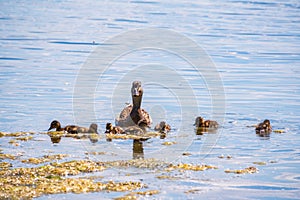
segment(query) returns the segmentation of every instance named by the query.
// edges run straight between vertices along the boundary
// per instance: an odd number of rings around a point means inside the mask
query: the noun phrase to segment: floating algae
[[[53,160],[59,160],[64,158],[68,156],[69,155],[63,154],[58,154],[54,155],[45,155],[41,158],[31,158],[24,160],[20,161],[24,163],[38,164],[52,161]]]
[[[175,170],[177,169],[186,170],[199,171],[203,171],[209,169],[217,169],[217,167],[209,165],[199,165],[183,164],[179,164],[175,165],[171,164],[164,170],[169,171]]]
[[[11,154],[4,154],[0,153],[0,159],[8,159],[15,160],[16,158],[17,157]]]
[[[274,133],[279,133],[279,134],[287,132],[284,130],[277,129],[279,130],[273,130]]]
[[[262,161],[260,162],[253,162],[253,164],[260,165],[266,165],[267,163]]]
[[[0,162],[0,169],[2,170],[7,169],[13,166],[11,165],[13,164],[6,162]]]
[[[176,144],[176,142],[175,142],[165,141],[167,142],[163,142],[162,145],[170,146],[171,145]]]
[[[77,161],[72,161],[60,163],[53,163],[44,166],[33,168],[24,168],[6,169],[0,171],[0,199],[29,199],[43,195],[48,194],[68,193],[69,192],[75,193],[94,192],[98,192],[103,190],[110,191],[117,191],[122,192],[127,191],[131,191],[145,187],[145,185],[139,182],[125,181],[127,182],[117,182],[111,181],[104,183],[99,182],[86,178],[66,178],[65,175],[77,175],[81,173],[87,173],[105,170],[105,167],[94,162],[86,160],[79,160]],[[2,165],[7,165],[6,163]]]
[[[250,174],[258,172],[258,169],[255,167],[248,167],[244,169],[235,170],[231,170],[229,169],[225,170],[225,173],[230,173],[243,174],[248,173]]]
[[[30,134],[34,134],[34,132],[16,132],[12,133],[0,132],[0,137],[15,137],[24,136]]]
[[[157,190],[148,190],[146,191],[132,192],[122,197],[118,197],[113,199],[116,200],[130,200],[139,199],[138,196],[139,195],[146,196],[150,196],[161,193]]]
[[[26,136],[22,137],[17,137],[16,140],[22,141],[26,141],[34,139],[33,138],[33,136]]]

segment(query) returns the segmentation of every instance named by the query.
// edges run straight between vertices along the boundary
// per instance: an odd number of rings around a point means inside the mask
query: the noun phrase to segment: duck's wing
[[[209,128],[218,128],[219,125],[216,121],[208,120],[209,122]]]
[[[77,130],[78,133],[88,133],[89,132],[89,128],[83,127],[78,127]]]
[[[127,127],[125,126],[130,126],[134,125],[133,121],[131,119],[130,114],[133,106],[131,104],[127,106],[121,111],[121,112],[117,118],[116,117],[115,122],[116,126]]]
[[[80,127],[73,125],[68,125],[64,128],[64,132],[65,131],[72,134],[77,134],[78,132],[78,128]]]

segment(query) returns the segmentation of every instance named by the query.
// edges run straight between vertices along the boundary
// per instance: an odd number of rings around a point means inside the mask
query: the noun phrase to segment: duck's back
[[[136,124],[135,124],[130,115],[131,111],[132,111],[133,105],[131,104],[127,106],[126,106],[121,112],[118,118],[116,118],[115,122],[116,126],[126,127],[131,126],[138,125]],[[150,126],[152,122],[152,120],[148,112],[147,113],[144,109],[140,109],[140,118],[148,125],[146,126]]]

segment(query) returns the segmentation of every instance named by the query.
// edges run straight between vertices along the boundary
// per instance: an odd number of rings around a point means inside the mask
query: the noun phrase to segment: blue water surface
[[[162,120],[167,120],[173,128],[168,140],[174,140],[180,130],[193,135],[193,139],[186,151],[190,152],[191,156],[179,158],[179,162],[195,164],[207,163],[218,166],[218,170],[199,172],[181,172],[175,175],[181,178],[175,181],[157,179],[155,173],[131,175],[130,180],[141,180],[152,189],[161,190],[153,198],[166,199],[298,199],[300,191],[300,141],[299,136],[300,100],[300,3],[296,0],[251,1],[241,0],[215,1],[94,1],[90,0],[84,1],[0,1],[0,131],[7,132],[25,131],[46,132],[52,119],[58,119],[63,124],[79,123],[83,126],[89,126],[90,121],[76,121],[73,104],[75,98],[80,98],[74,94],[77,77],[93,51],[106,45],[111,46],[106,41],[132,30],[147,28],[154,28],[173,31],[192,40],[205,50],[217,69],[216,77],[221,79],[224,91],[225,103],[224,121],[220,122],[222,127],[216,134],[195,135],[193,128],[195,113],[183,110],[178,99],[178,94],[161,84],[160,80],[168,80],[169,76],[156,70],[150,71],[146,66],[166,66],[170,69],[176,69],[193,90],[193,97],[197,102],[194,111],[206,118],[214,117],[212,97],[204,77],[189,63],[174,52],[168,52],[161,49],[136,49],[131,52],[126,52],[112,62],[104,73],[100,73],[93,92],[92,106],[99,132],[103,133],[106,122],[113,122],[116,115],[130,99],[130,85],[133,80],[143,80],[146,76],[153,76],[153,83],[145,82],[143,105],[152,115],[155,123]],[[0,138],[0,148],[6,153],[25,154],[29,157],[40,156],[48,152],[73,154],[75,158],[84,158],[84,150],[104,151],[107,144],[104,138],[94,145],[85,140],[83,144],[71,139],[64,139],[60,145],[51,146],[50,140],[43,140],[46,135],[38,135],[36,139],[42,139],[39,143],[35,141],[23,142],[20,147],[15,147],[8,143],[9,138]],[[83,199],[116,198],[123,194],[99,192],[90,194],[64,194],[43,196],[38,199]],[[283,134],[273,133],[268,137],[258,137],[251,125],[264,121],[265,117],[270,120],[274,130],[285,130]],[[103,159],[132,159],[131,141],[117,141],[113,144],[128,151],[128,156],[118,156]],[[240,169],[255,165],[260,173],[241,175],[223,173],[227,169]],[[162,141],[157,138],[144,144],[145,158],[148,152],[159,152]],[[118,177],[119,181],[129,178],[117,172],[110,171],[105,174],[104,181]],[[114,99],[120,91],[119,87],[123,86],[128,93],[125,99]],[[203,154],[203,145],[212,141],[210,149]],[[231,155],[232,159],[219,159],[219,155]],[[179,81],[177,86],[178,92],[184,83]],[[253,164],[253,162],[266,162],[263,166]],[[186,48],[182,42],[178,49]],[[190,116],[190,119],[182,119],[181,116]],[[14,167],[23,166],[19,162]],[[126,77],[133,78],[128,82]]]

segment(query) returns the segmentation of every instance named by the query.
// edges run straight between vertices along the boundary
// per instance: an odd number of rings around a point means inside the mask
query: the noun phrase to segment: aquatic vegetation
[[[209,169],[217,169],[217,167],[216,166],[206,165],[200,165],[184,164],[179,164],[175,165],[171,164],[164,170],[169,171],[175,170],[177,169],[186,170],[199,171],[203,171]]]
[[[125,134],[106,134],[106,138],[109,139],[125,139],[123,140],[129,139],[140,140],[144,140],[151,139],[149,138],[151,137],[146,134],[142,136],[127,134],[129,135]]]
[[[195,194],[201,192],[201,190],[199,189],[193,189],[185,191],[186,194]]]
[[[0,137],[5,137],[3,136],[8,137],[15,137],[24,136],[30,134],[34,134],[34,132],[16,132],[12,133],[0,132]]]
[[[287,132],[284,130],[276,129],[278,130],[273,130],[274,133],[279,133],[279,134]]]
[[[9,199],[29,199],[43,195],[48,194],[66,193],[70,192],[74,193],[95,192],[104,190],[109,191],[120,191],[118,192],[137,190],[146,186],[140,182],[134,182],[130,181],[122,182],[117,182],[111,181],[103,183],[86,178],[66,178],[65,175],[77,175],[80,173],[86,173],[104,170],[105,167],[94,162],[86,160],[80,160],[78,161],[72,161],[60,163],[53,163],[44,166],[33,168],[24,168],[6,169],[0,171],[0,198]],[[10,167],[9,163],[3,163],[1,165]]]
[[[253,162],[253,164],[260,165],[266,165],[266,162],[260,161],[262,162]]]
[[[24,163],[38,164],[52,161],[53,160],[59,160],[64,158],[68,156],[69,155],[63,154],[58,154],[54,155],[45,155],[41,158],[31,158],[24,160],[20,161]]]
[[[11,154],[4,154],[0,153],[0,159],[8,159],[15,160],[16,158],[17,157]]]
[[[104,155],[108,153],[104,152],[97,152],[93,151],[95,152],[85,152],[86,155]]]
[[[0,168],[1,170],[6,169],[12,167],[12,164],[7,162],[0,162]]]
[[[223,155],[218,156],[218,158],[222,159],[226,157],[222,154]],[[233,157],[229,155],[226,156],[227,159],[231,159]]]
[[[174,142],[168,141],[164,142],[161,144],[163,145],[169,146],[172,145],[177,143],[173,141]]]
[[[102,165],[106,167],[119,167],[126,168],[131,167],[140,168],[155,169],[159,168],[158,169],[166,167],[168,164],[162,161],[150,158],[151,159],[143,159],[125,160],[114,161],[102,162],[98,162],[98,165]]]
[[[147,191],[142,191],[136,192],[132,192],[124,196],[115,198],[113,199],[118,200],[131,200],[138,199],[138,195],[146,196],[150,196],[161,193],[157,190],[149,190]]]
[[[229,169],[225,170],[225,173],[230,173],[243,174],[248,173],[252,174],[253,173],[257,173],[258,171],[259,170],[255,167],[251,167],[253,166],[249,167],[248,167],[244,169],[235,170],[231,170]]]
[[[156,178],[161,179],[175,180],[181,179],[182,178],[173,176],[165,175],[158,175],[160,176],[156,176]]]
[[[27,141],[33,139],[33,136],[25,136],[23,137],[17,137],[16,140],[25,141]]]

